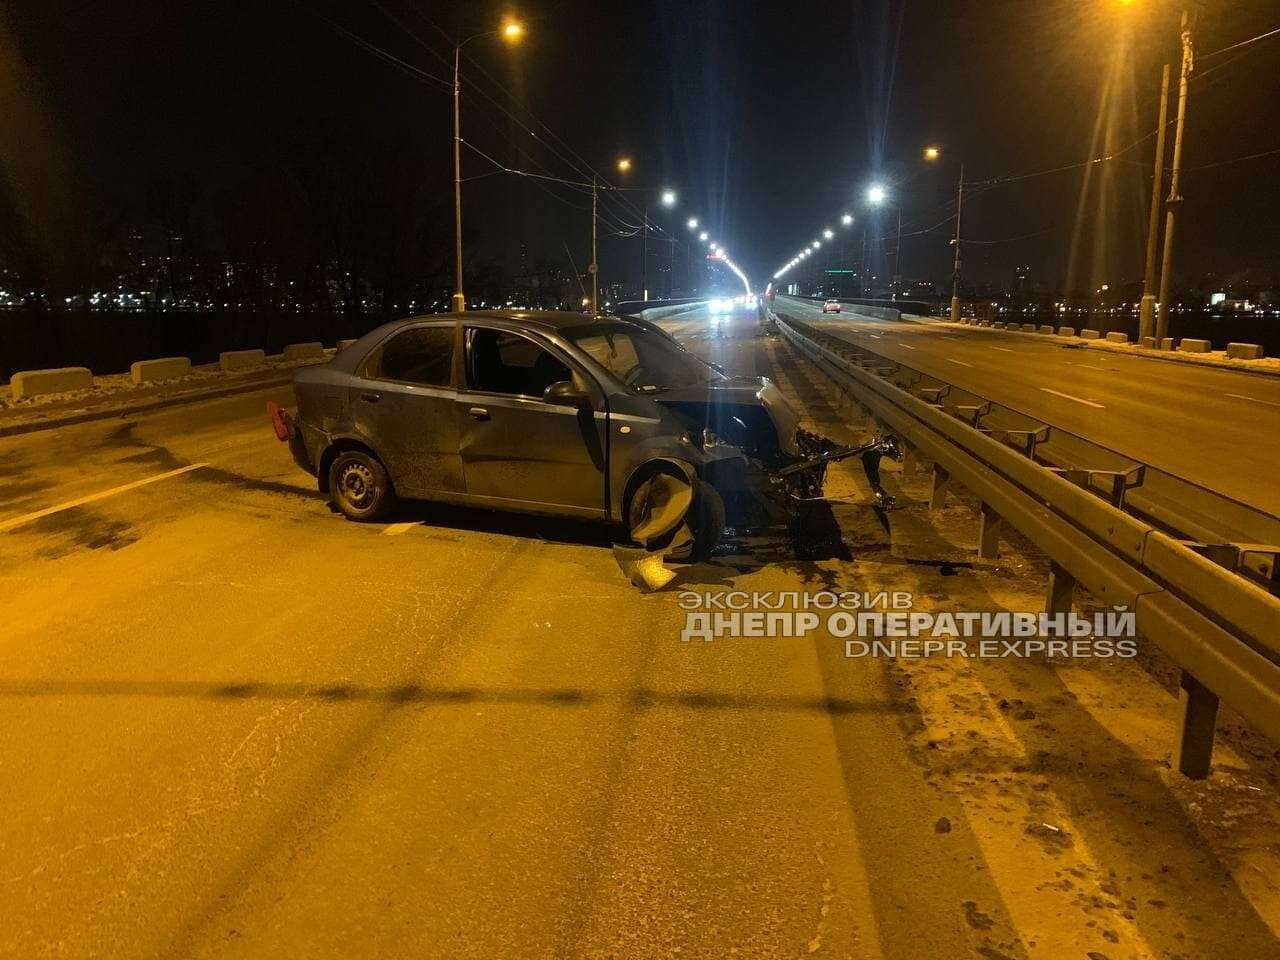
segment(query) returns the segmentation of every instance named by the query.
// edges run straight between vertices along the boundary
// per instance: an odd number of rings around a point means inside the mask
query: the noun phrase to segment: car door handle
[[[381,397],[380,393],[368,392],[360,394],[360,398],[366,402],[371,403],[376,403],[380,401]]]
[[[471,407],[468,412],[472,418],[478,421],[486,421],[490,419],[489,412],[486,408],[480,407]]]

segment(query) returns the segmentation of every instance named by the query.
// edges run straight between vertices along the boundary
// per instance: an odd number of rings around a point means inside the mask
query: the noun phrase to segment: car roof
[[[579,328],[596,324],[603,325],[625,323],[666,334],[652,322],[635,317],[604,314],[590,315],[568,311],[542,311],[512,309],[467,311],[461,314],[444,313],[416,315],[389,321],[362,336],[350,349],[340,352],[331,363],[331,367],[342,372],[352,373],[373,345],[380,342],[398,329],[425,322],[463,320],[495,321],[523,329],[529,329],[544,333],[554,333],[567,328]]]

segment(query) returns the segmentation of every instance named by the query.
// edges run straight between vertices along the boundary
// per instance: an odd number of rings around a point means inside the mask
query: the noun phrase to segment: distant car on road
[[[823,303],[822,311],[824,314],[829,313],[841,313],[842,307],[841,303],[837,300],[833,299],[828,299]]]
[[[759,498],[806,500],[820,497],[826,463],[855,452],[798,428],[798,418],[775,385],[763,377],[726,377],[648,323],[624,318],[549,312],[493,311],[407,318],[381,326],[338,353],[328,364],[295,372],[296,413],[270,408],[276,435],[289,443],[294,458],[351,521],[370,521],[386,515],[399,497],[570,517],[595,518],[624,526],[630,539],[656,551],[678,543],[686,558],[705,556],[721,537],[726,523],[726,501],[735,515]]]

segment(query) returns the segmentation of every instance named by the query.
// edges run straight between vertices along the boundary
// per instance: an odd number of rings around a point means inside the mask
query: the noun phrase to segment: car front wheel
[[[385,469],[374,456],[360,449],[340,452],[333,460],[329,469],[329,489],[334,503],[348,519],[359,522],[370,522],[383,516],[395,505],[396,497]]]
[[[670,558],[675,561],[700,562],[709,558],[724,536],[726,521],[726,511],[723,499],[717,490],[708,482],[698,479],[694,483],[692,503],[685,521],[688,528],[689,540],[669,553]]]

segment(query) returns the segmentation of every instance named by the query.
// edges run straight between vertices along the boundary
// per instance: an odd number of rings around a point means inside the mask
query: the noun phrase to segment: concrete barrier
[[[1105,335],[1108,342],[1126,344],[1130,341],[1128,335],[1122,332],[1109,332]]]
[[[189,358],[181,357],[171,357],[137,361],[130,366],[130,379],[135,384],[180,378],[190,373],[192,364]]]
[[[21,371],[13,374],[10,381],[10,390],[12,398],[16,400],[45,394],[90,389],[94,386],[93,375],[89,369],[84,367],[68,367],[30,371]]]
[[[1184,338],[1180,341],[1179,348],[1180,352],[1197,353],[1207,353],[1211,351],[1211,345],[1210,341],[1204,339]]]
[[[325,355],[323,344],[319,342],[307,342],[285,345],[283,352],[283,358],[287,361],[292,361],[314,359],[323,359]]]
[[[1057,329],[1057,335],[1065,337],[1076,337],[1076,332],[1075,328],[1064,326],[1062,326]]]
[[[1039,326],[1039,334],[1053,335],[1055,331],[1053,326],[1048,324]]]
[[[1101,338],[1101,332],[1096,330],[1086,328],[1082,330],[1080,334],[1083,339],[1090,340],[1096,340]]]
[[[343,339],[337,341],[336,348],[339,352],[340,351],[355,343],[356,339]]]
[[[219,358],[220,369],[224,372],[236,372],[254,368],[263,365],[265,361],[265,351],[261,349],[249,349],[251,350],[228,351],[220,353]]]
[[[868,306],[860,304],[847,304],[850,308],[850,312],[883,320],[898,321],[901,319],[901,311],[893,308],[888,308],[872,306]]]
[[[1023,323],[1020,328],[1022,332],[1036,332],[1037,328],[1036,325],[1029,323]]]
[[[1262,346],[1257,344],[1241,343],[1230,343],[1227,345],[1226,356],[1231,359],[1261,359],[1264,355],[1264,351]]]

